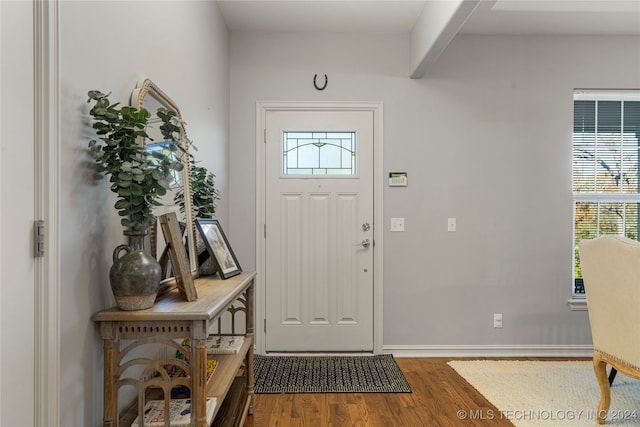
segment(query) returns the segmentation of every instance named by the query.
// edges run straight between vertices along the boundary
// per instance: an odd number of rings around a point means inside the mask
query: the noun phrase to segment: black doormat
[[[411,389],[391,354],[369,356],[267,356],[255,355],[254,362],[255,383],[254,388],[255,393],[409,393]]]

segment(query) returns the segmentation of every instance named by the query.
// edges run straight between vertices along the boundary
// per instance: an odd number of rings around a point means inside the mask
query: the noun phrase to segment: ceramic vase
[[[137,232],[125,230],[124,234],[129,237],[129,244],[120,245],[115,248],[113,254],[113,264],[110,270],[110,280],[112,291],[118,306],[121,310],[143,310],[153,306],[159,287],[161,276],[161,268],[157,260],[144,251],[144,238],[148,231]]]

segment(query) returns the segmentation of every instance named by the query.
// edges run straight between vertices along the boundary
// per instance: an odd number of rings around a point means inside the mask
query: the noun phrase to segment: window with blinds
[[[574,295],[584,294],[584,288],[580,266],[577,243],[584,239],[591,239],[606,234],[620,234],[638,241],[640,194],[639,182],[640,144],[640,91],[575,91],[574,97],[573,162],[574,236]]]

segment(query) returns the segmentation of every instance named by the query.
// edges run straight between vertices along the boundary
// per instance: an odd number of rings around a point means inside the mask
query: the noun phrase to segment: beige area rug
[[[458,417],[462,420],[508,419],[517,427],[579,427],[596,425],[596,410],[601,396],[591,361],[504,361],[482,360],[480,361],[452,361],[448,364],[493,404],[499,411],[459,409]],[[640,426],[640,381],[626,377],[618,373],[611,390],[611,405],[606,426]]]

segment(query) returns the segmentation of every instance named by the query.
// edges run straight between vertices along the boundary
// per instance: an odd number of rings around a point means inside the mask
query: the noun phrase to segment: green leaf
[[[130,190],[130,194],[134,196],[142,196],[144,193],[142,187],[139,185],[134,183],[131,187]]]
[[[170,184],[169,180],[165,179],[161,179],[163,180],[159,180],[158,183],[161,187],[161,188],[165,190],[165,192],[170,189]]]
[[[145,201],[145,200],[144,196],[135,196],[130,198],[131,204],[132,205],[136,206],[138,205],[142,205]]]
[[[122,197],[126,197],[130,196],[132,192],[130,188],[120,187],[117,191],[118,195]]]
[[[115,208],[118,209],[123,209],[127,208],[131,206],[131,202],[129,200],[125,199],[119,199],[115,204]]]
[[[118,175],[119,180],[126,181],[131,181],[133,178],[133,174],[130,172],[120,172]]]
[[[94,100],[104,99],[108,97],[111,93],[111,92],[105,95],[105,94],[99,91],[95,90],[92,90],[88,91],[88,96],[89,98],[87,102],[91,102],[89,101]]]

